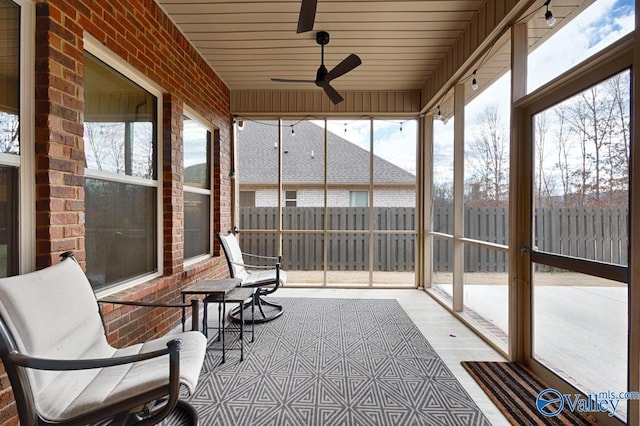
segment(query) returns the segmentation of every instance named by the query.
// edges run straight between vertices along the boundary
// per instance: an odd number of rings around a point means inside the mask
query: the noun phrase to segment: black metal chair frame
[[[283,313],[283,305],[266,300],[264,296],[274,293],[280,286],[280,276],[282,256],[266,256],[242,252],[242,256],[255,259],[275,261],[273,265],[268,266],[251,264],[237,262],[231,259],[231,254],[227,252],[225,245],[222,240],[222,234],[218,232],[218,237],[220,244],[223,249],[231,278],[236,278],[233,265],[241,266],[249,270],[275,270],[275,278],[272,280],[249,284],[241,283],[240,287],[255,288],[253,303],[246,303],[241,307],[236,307],[230,311],[229,315],[232,320],[239,322],[241,321],[240,309],[245,309],[251,306],[252,308],[257,307],[260,313],[261,317],[254,319],[253,323],[262,323],[270,321],[280,317]],[[269,316],[266,315],[263,306],[267,305],[275,308],[275,313]],[[238,232],[233,232],[234,238]],[[229,234],[233,233],[229,230]]]
[[[19,352],[12,334],[5,324],[4,319],[0,317],[0,356],[11,384],[21,425],[78,425],[102,423],[117,425],[154,425],[164,419],[177,409],[190,416],[193,426],[198,424],[197,411],[185,401],[179,399],[180,389],[180,353],[182,340],[178,338],[169,341],[165,349],[134,355],[109,358],[83,359],[48,359],[35,357]],[[34,369],[56,371],[68,371],[111,367],[148,360],[169,355],[168,370],[169,384],[149,388],[139,394],[124,401],[99,407],[88,413],[63,422],[50,422],[39,415],[35,404],[33,391],[26,369]],[[97,301],[99,303],[116,303],[130,305],[175,308],[183,308],[183,329],[184,327],[184,309],[191,307],[194,321],[192,326],[197,330],[199,301],[195,298],[190,304],[151,304],[151,303],[109,300]],[[62,259],[71,258],[75,261],[71,252],[61,254]]]

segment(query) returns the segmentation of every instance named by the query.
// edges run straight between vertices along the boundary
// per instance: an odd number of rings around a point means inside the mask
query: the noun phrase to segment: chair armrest
[[[182,340],[178,338],[167,342],[167,348],[151,352],[120,357],[108,358],[80,359],[75,360],[42,358],[32,356],[20,353],[14,350],[8,354],[9,360],[15,364],[23,367],[41,370],[64,371],[80,370],[109,367],[133,363],[143,361],[178,352],[181,348]]]
[[[147,360],[162,356],[169,355],[168,365],[169,369],[168,380],[168,385],[157,386],[153,388],[147,387],[139,395],[133,396],[127,400],[97,408],[94,412],[86,414],[80,419],[76,419],[82,424],[92,423],[106,417],[120,416],[124,413],[131,413],[150,402],[162,398],[166,398],[165,404],[156,410],[151,410],[148,416],[138,422],[137,426],[153,426],[169,415],[176,405],[179,397],[180,385],[180,351],[182,343],[182,339],[175,339],[166,343],[168,348],[146,353],[120,357],[76,360],[60,359],[49,359],[34,357],[14,351],[7,354],[7,359],[16,365],[34,369],[60,371],[68,371],[109,367]]]
[[[162,308],[182,308],[182,330],[185,331],[185,309],[191,307],[192,319],[192,330],[197,331],[199,319],[198,320],[199,310],[199,299],[192,299],[190,303],[186,303],[168,304],[148,302],[136,301],[129,301],[114,299],[100,299],[97,303],[108,304],[112,304],[143,307]]]
[[[249,253],[244,253],[243,251],[242,255],[254,258],[263,259],[277,260],[278,263],[281,263],[281,257],[283,256],[266,256],[253,254]]]
[[[268,270],[276,268],[279,268],[280,263],[277,263],[273,265],[266,265],[268,266],[260,265],[255,265],[236,262],[231,261],[230,263],[236,265],[245,267],[249,269],[263,269]]]

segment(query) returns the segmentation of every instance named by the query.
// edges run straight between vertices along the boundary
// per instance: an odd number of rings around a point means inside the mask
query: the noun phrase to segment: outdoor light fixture
[[[551,0],[547,0],[544,4],[545,7],[546,5],[545,19],[548,27],[552,27],[555,24],[556,20],[553,15],[551,11],[549,9],[549,5]]]
[[[442,120],[442,115],[440,107],[440,105],[438,105],[436,114],[434,118],[437,120]]]
[[[241,120],[241,119],[237,121],[237,126],[238,130],[243,130],[244,126],[244,120]]]
[[[295,136],[294,126],[292,124],[291,126],[291,132],[292,136]]]
[[[474,91],[478,89],[478,84],[476,76],[477,70],[474,70],[473,73],[473,77],[472,81],[471,86]]]

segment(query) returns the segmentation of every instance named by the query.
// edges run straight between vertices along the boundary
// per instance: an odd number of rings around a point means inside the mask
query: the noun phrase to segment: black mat
[[[535,377],[530,371],[520,364],[508,362],[461,362],[464,367],[511,423],[518,426],[523,425],[593,425],[594,419],[578,415],[567,409],[562,409],[558,415],[550,417],[545,416],[539,412],[536,406],[536,400],[540,392],[548,388]],[[560,409],[560,404],[553,404],[547,408],[547,412],[555,412],[554,407]]]

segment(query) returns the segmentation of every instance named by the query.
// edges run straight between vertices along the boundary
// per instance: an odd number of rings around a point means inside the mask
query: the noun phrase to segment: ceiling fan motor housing
[[[316,40],[319,45],[323,46],[328,44],[330,40],[330,36],[328,32],[323,31],[319,31],[316,35]]]

